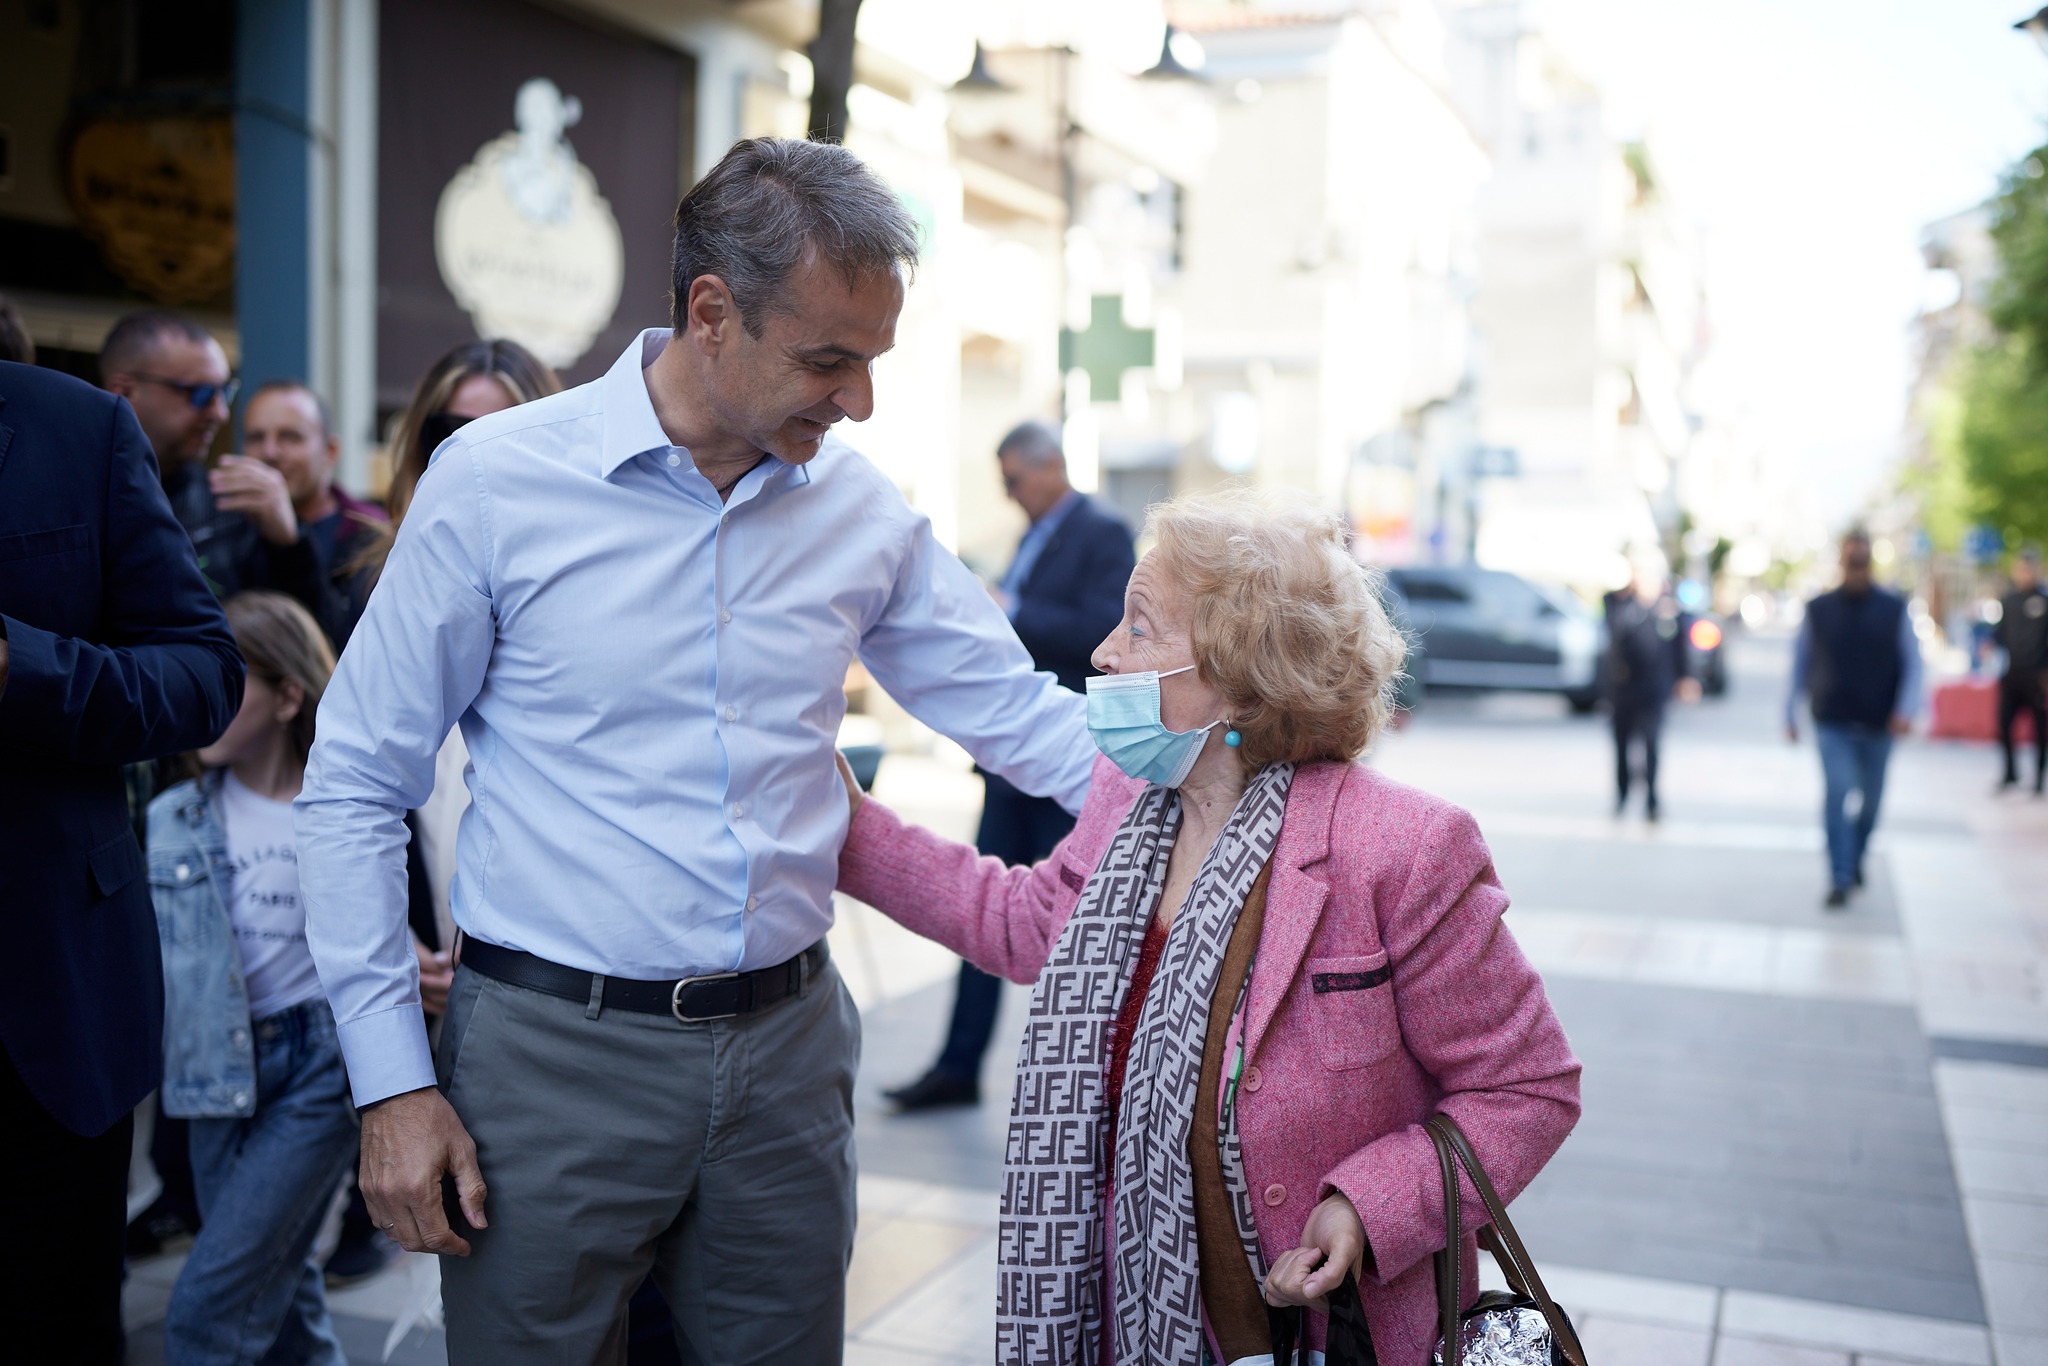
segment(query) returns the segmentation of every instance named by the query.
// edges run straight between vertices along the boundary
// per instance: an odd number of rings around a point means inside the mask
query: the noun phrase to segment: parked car
[[[1533,691],[1562,694],[1575,712],[1591,712],[1599,701],[1598,663],[1603,649],[1600,618],[1567,591],[1535,583],[1511,573],[1467,565],[1393,568],[1387,572],[1421,647],[1419,666],[1411,664],[1426,688]]]
[[[1408,613],[1405,598],[1388,582],[1383,580],[1385,587],[1381,594],[1382,604],[1394,626],[1407,641],[1409,646],[1401,675],[1395,685],[1393,702],[1396,712],[1395,725],[1405,724],[1405,714],[1415,711],[1423,701],[1426,646]]]

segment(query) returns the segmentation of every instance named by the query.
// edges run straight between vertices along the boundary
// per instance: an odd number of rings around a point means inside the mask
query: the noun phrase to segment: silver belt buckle
[[[683,978],[677,982],[672,990],[671,1011],[677,1021],[685,1023],[705,1022],[738,1017],[738,1010],[714,1015],[693,1016],[683,1014],[680,1007],[680,995],[684,988],[697,983],[736,979],[743,975],[735,971]]]

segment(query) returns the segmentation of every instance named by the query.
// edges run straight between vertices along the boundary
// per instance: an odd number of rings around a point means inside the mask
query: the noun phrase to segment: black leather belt
[[[570,1000],[654,1015],[669,1015],[686,1024],[752,1014],[800,992],[806,975],[821,972],[829,956],[823,940],[780,964],[756,970],[655,981],[597,975],[464,935],[460,940],[459,962],[496,980]]]

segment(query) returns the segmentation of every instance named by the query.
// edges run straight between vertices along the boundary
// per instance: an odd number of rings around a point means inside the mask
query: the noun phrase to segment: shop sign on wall
[[[452,178],[440,196],[435,219],[435,255],[442,279],[481,336],[514,338],[558,370],[576,363],[610,322],[620,301],[625,261],[620,228],[590,169],[579,161],[565,134],[581,116],[580,102],[543,77],[522,84],[513,108],[516,129],[491,140]]]
[[[78,130],[68,150],[67,185],[73,207],[87,233],[98,243],[110,267],[128,284],[157,303],[179,305],[213,299],[228,290],[234,281],[236,238],[234,137],[231,116],[218,114],[112,115],[91,120]]]

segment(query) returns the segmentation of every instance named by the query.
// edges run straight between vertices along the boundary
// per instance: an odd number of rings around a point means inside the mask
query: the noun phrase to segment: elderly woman
[[[1422,1123],[1439,1110],[1457,1120],[1506,1199],[1529,1183],[1576,1122],[1579,1069],[1536,975],[1500,919],[1508,903],[1471,816],[1356,763],[1386,723],[1404,648],[1332,516],[1239,494],[1183,500],[1154,511],[1155,546],[1130,577],[1124,618],[1095,653],[1089,723],[1104,754],[1075,831],[1035,868],[1012,868],[904,822],[848,784],[854,808],[839,887],[996,974],[1035,986],[1013,1094],[1000,1227],[998,1360],[1128,1365],[1262,1360],[1272,1349],[1267,1304],[1321,1307],[1352,1271],[1384,1366],[1424,1366],[1438,1340],[1431,1256],[1446,1236],[1438,1160]],[[1320,1347],[1325,1323],[1312,1315],[1308,1338]]]

